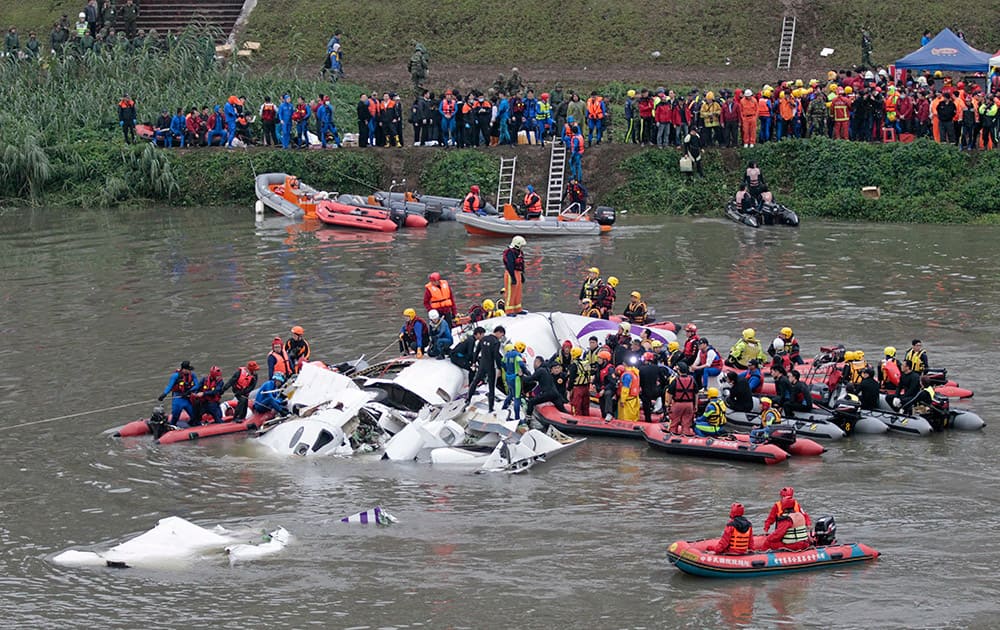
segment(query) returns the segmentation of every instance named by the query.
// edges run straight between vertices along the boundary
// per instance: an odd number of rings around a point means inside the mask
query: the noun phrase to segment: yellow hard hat
[[[619,279],[618,278],[614,276],[610,276],[607,280],[607,284],[613,287],[617,287],[619,283]]]
[[[651,347],[653,348],[657,348],[662,347],[663,343],[661,341],[657,340],[654,339],[651,343]]]
[[[416,311],[412,308],[408,308],[404,310],[402,314],[407,317],[413,320],[416,316]]]
[[[848,362],[852,362],[853,361],[858,360],[857,353],[856,351],[846,351],[844,354],[844,360]]]
[[[934,72],[934,78],[941,78],[944,76],[943,75],[942,71],[938,70]]]
[[[797,79],[795,82],[795,87],[802,87],[803,85],[804,84],[802,79]]]
[[[855,353],[855,360],[860,361],[864,360],[864,352],[861,350],[856,350]]]
[[[627,95],[630,99],[631,98],[635,97],[636,93],[637,92],[633,89],[631,89],[627,91]]]
[[[667,347],[670,352],[673,352],[679,349],[679,343],[676,341],[672,341],[668,342]]]
[[[762,95],[765,97],[769,98],[772,96],[773,92],[772,88],[768,87],[766,87],[766,88],[762,90]]]
[[[832,81],[836,80],[837,76],[838,76],[836,71],[830,70],[827,75],[828,79],[828,80]]]
[[[638,299],[641,299],[641,293],[637,291],[632,291],[630,294],[631,297],[634,297]]]
[[[599,268],[595,267],[590,267],[592,268],[588,268],[587,272],[589,273],[593,273],[598,275],[601,273],[600,272]]]
[[[845,94],[849,94],[853,93],[853,88],[852,86],[848,86],[844,88]]]
[[[828,86],[828,90],[830,93],[834,93],[838,90],[838,85],[835,83],[830,83]]]
[[[714,92],[710,91],[706,93],[706,99],[710,100],[714,100]]]
[[[521,341],[516,341],[513,347],[519,352],[523,352],[526,348],[526,346],[525,342]]]
[[[515,350],[515,345],[513,344],[508,343],[503,348],[505,352],[509,352],[513,350]]]
[[[811,87],[819,84],[819,81],[816,79],[810,79],[809,82],[809,86],[811,86]]]
[[[496,306],[492,299],[485,299],[482,303],[482,308],[487,311],[491,311],[495,310]]]
[[[718,398],[720,394],[719,390],[715,387],[709,387],[707,390],[707,396],[710,398]]]
[[[760,397],[760,402],[763,407],[765,405],[769,406],[772,404],[772,400],[768,397]]]
[[[742,331],[742,338],[747,341],[752,341],[755,337],[755,330],[751,328],[747,328]]]
[[[571,350],[571,356],[574,360],[581,357],[583,352],[582,348],[578,347],[573,347]]]
[[[789,327],[784,327],[780,329],[780,334],[786,338],[787,339],[791,339],[793,335],[793,330]]]
[[[895,357],[896,353],[896,348],[892,346],[888,346],[884,348],[884,353],[886,357]]]

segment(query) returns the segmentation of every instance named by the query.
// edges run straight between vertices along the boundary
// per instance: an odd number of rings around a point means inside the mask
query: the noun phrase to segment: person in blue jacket
[[[422,319],[417,316],[415,309],[408,308],[403,311],[403,316],[407,319],[399,331],[399,346],[401,354],[408,354],[415,351],[417,358],[421,358],[428,343],[428,326]]]
[[[505,410],[513,403],[514,409],[514,419],[519,422],[521,409],[523,380],[529,373],[523,353],[526,348],[524,342],[519,341],[514,344],[505,344],[502,362],[507,395],[501,408]]]
[[[206,144],[209,146],[213,146],[215,139],[218,138],[220,146],[224,144],[226,136],[224,128],[223,117],[220,105],[214,105],[214,113],[213,126],[208,132],[206,138]]]
[[[223,422],[220,402],[225,382],[222,377],[222,372],[220,366],[212,366],[208,376],[204,377],[191,397],[196,407],[196,418],[192,425],[201,424],[201,417],[205,414],[211,415],[215,423]]]
[[[258,391],[253,403],[253,411],[257,413],[265,413],[269,410],[274,410],[278,416],[287,415],[288,411],[285,397],[281,390],[285,382],[285,375],[281,372],[275,372],[270,380],[264,382]]]
[[[759,359],[751,359],[748,366],[748,369],[741,373],[739,375],[747,380],[751,393],[760,393],[764,381],[760,367],[761,363]]]
[[[186,411],[191,422],[196,422],[195,413],[190,398],[198,383],[198,377],[194,372],[190,362],[185,360],[181,363],[180,368],[172,374],[158,400],[162,401],[169,394],[173,394],[170,424],[178,425],[181,411]]]
[[[435,357],[439,360],[443,360],[450,351],[453,341],[450,324],[446,319],[441,317],[440,313],[435,309],[431,309],[428,313],[430,323],[429,327],[430,345],[427,355]]]
[[[186,119],[183,113],[182,109],[178,108],[170,123],[170,132],[172,137],[179,140],[181,149],[185,147],[186,123]]]
[[[282,101],[278,108],[278,119],[280,123],[280,137],[281,143],[284,149],[289,149],[291,140],[292,117],[295,109],[292,103],[290,94],[283,94]]]
[[[511,144],[511,139],[509,127],[510,107],[509,101],[502,90],[497,93],[496,112],[496,120],[498,135],[498,144],[505,145]]]
[[[231,148],[236,132],[236,123],[238,115],[236,107],[239,102],[238,97],[231,96],[224,105],[224,112],[226,123],[227,136],[226,139],[226,146]]]
[[[533,90],[529,89],[524,100],[523,124],[522,126],[526,133],[526,137],[528,144],[538,144],[539,138],[536,117],[538,109],[538,102],[534,95]]]
[[[338,148],[342,147],[341,139],[333,120],[334,114],[334,109],[332,104],[327,96],[317,110],[316,115],[319,123],[319,127],[321,144],[323,148],[327,148],[327,134],[331,135],[335,143]]]

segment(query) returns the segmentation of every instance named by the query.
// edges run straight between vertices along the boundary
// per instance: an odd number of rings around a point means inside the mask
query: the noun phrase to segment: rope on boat
[[[0,427],[0,432],[36,425],[48,423],[88,415],[121,409],[142,404],[150,404],[158,401],[156,398],[149,400],[139,401],[98,409],[81,412],[50,418],[17,424],[5,427]]]

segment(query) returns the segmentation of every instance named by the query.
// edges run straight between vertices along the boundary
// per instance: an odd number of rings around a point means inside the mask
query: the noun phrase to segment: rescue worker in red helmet
[[[428,277],[428,281],[425,285],[425,290],[423,302],[426,311],[437,310],[441,317],[450,324],[454,322],[457,316],[457,311],[453,294],[448,282],[442,279],[440,272],[432,272]]]
[[[298,374],[301,364],[308,361],[310,357],[310,347],[307,341],[303,338],[304,332],[303,327],[296,325],[290,329],[292,337],[287,340],[284,345],[284,349],[289,361],[291,372],[285,372],[286,376],[292,374]]]
[[[291,373],[291,364],[280,337],[275,337],[272,341],[272,348],[267,357],[268,371],[268,377],[270,380],[275,372],[281,372],[286,375]]]
[[[251,360],[243,367],[238,368],[231,377],[224,385],[220,393],[224,393],[231,388],[237,400],[237,404],[234,416],[234,421],[241,421],[246,418],[248,403],[250,394],[257,385],[259,365],[256,361]]]
[[[794,498],[790,495],[782,498],[780,505],[781,513],[775,521],[775,529],[768,537],[765,542],[765,548],[769,550],[780,550],[801,551],[806,549],[812,545],[810,530],[811,520],[806,513],[802,512]]]
[[[208,375],[204,377],[191,397],[195,410],[194,424],[201,424],[202,417],[206,414],[210,415],[215,423],[223,422],[220,403],[224,385],[221,368],[217,366],[212,366]]]
[[[482,199],[480,195],[480,188],[477,184],[470,187],[470,192],[466,195],[463,201],[462,211],[466,213],[470,213],[482,216],[486,215],[483,205]]]
[[[785,487],[780,490],[779,499],[772,507],[770,512],[764,523],[764,530],[766,534],[770,527],[783,512],[782,501],[787,498],[791,498],[793,502],[792,509],[798,512],[803,512],[800,505],[794,497],[794,488],[790,487]],[[806,515],[807,525],[811,526],[811,519]]]
[[[712,549],[716,554],[723,554],[740,555],[749,553],[753,551],[753,528],[749,520],[744,517],[745,509],[741,503],[732,503],[729,515],[730,519],[717,543]]]

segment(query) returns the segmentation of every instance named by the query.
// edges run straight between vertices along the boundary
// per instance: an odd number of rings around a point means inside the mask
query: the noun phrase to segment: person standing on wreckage
[[[501,346],[501,342],[506,332],[504,326],[497,326],[490,335],[485,335],[480,342],[476,354],[475,361],[478,365],[476,373],[470,384],[466,399],[466,405],[469,405],[478,385],[485,382],[488,386],[488,409],[490,413],[494,412],[497,371],[503,369]]]

